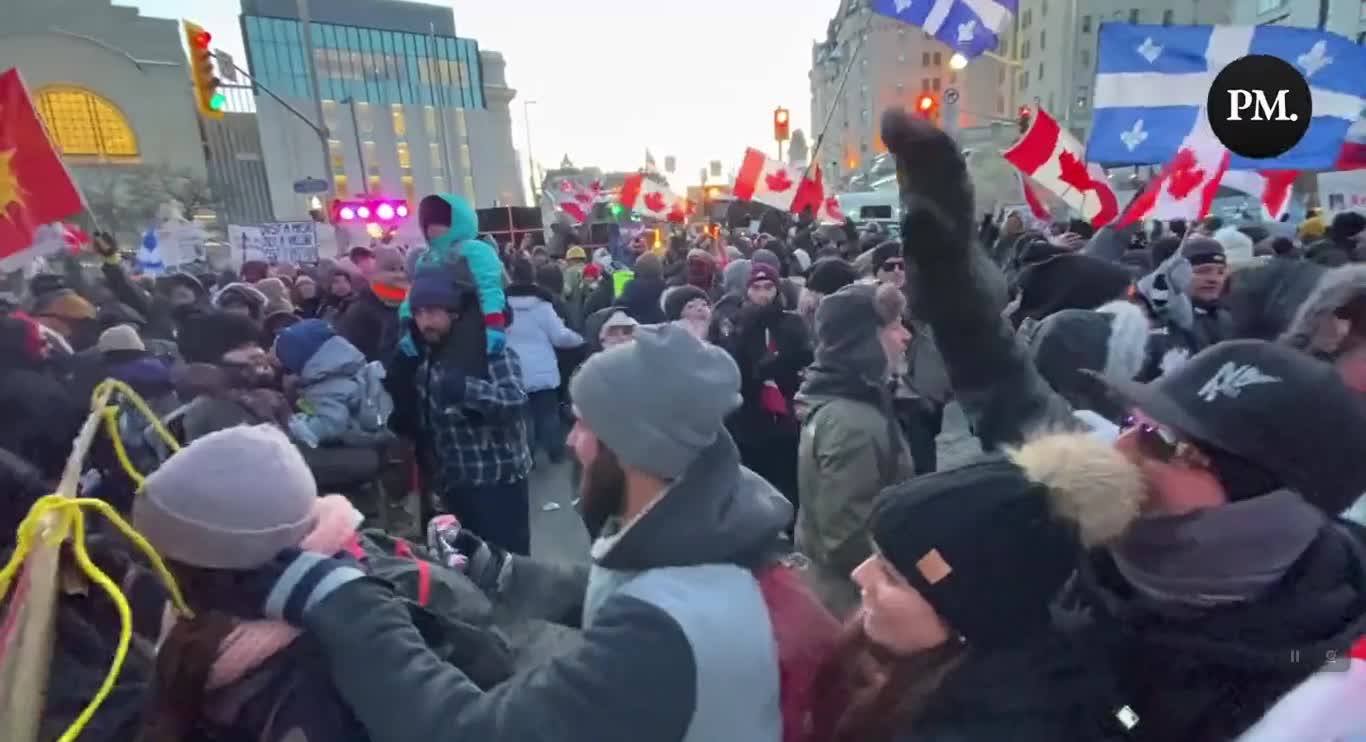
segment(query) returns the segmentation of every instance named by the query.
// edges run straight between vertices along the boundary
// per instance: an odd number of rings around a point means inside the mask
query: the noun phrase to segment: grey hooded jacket
[[[610,524],[597,544],[584,607],[584,632],[578,646],[485,692],[423,645],[406,612],[384,584],[364,579],[347,584],[307,613],[307,629],[328,655],[333,684],[375,742],[464,739],[527,742],[709,742],[720,740],[779,742],[782,738],[778,654],[770,617],[758,583],[747,565],[771,549],[791,515],[789,503],[774,488],[741,466],[734,443],[725,432],[630,525]]]

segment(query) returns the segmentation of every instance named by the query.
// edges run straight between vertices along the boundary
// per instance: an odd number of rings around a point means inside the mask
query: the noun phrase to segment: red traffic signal
[[[915,113],[921,118],[932,121],[938,118],[938,101],[934,96],[927,94],[922,94],[917,99],[915,103]]]
[[[787,141],[790,137],[790,118],[789,111],[784,108],[780,107],[774,110],[773,124],[775,140],[780,142]]]
[[[378,198],[374,199],[335,199],[331,211],[333,222],[367,222],[390,223],[401,221],[409,216],[410,210],[406,202],[401,199]]]
[[[221,83],[215,72],[214,60],[211,48],[212,35],[202,27],[189,21],[182,21],[182,27],[189,54],[189,68],[192,85],[195,91],[196,105],[201,115],[207,118],[221,119],[224,115],[226,99],[220,89]]]

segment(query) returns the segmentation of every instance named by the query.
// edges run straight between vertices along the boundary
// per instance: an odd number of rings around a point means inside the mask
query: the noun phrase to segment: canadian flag
[[[1197,126],[1185,139],[1173,158],[1130,205],[1117,224],[1122,227],[1144,219],[1168,220],[1173,219],[1198,220],[1207,216],[1230,162],[1231,154],[1214,136],[1206,117],[1202,114],[1197,116]]]
[[[625,208],[634,210],[642,215],[662,220],[683,221],[686,215],[687,206],[683,199],[678,197],[665,185],[646,177],[644,173],[636,173],[627,177],[623,183],[619,197],[621,205]]]
[[[835,194],[826,196],[824,192],[823,177],[820,167],[816,164],[800,184],[790,207],[791,213],[800,215],[806,208],[811,208],[813,218],[818,222],[844,222],[844,217]]]
[[[1002,153],[1003,157],[1041,187],[1056,195],[1070,207],[1084,216],[1095,227],[1100,227],[1114,220],[1118,215],[1118,200],[1102,169],[1096,165],[1088,165],[1085,161],[1085,148],[1069,133],[1063,130],[1045,110],[1039,107],[1031,118],[1030,126],[1018,142]]]
[[[1299,173],[1293,170],[1261,171],[1229,170],[1222,176],[1221,185],[1240,191],[1261,201],[1265,212],[1264,216],[1271,221],[1277,221],[1285,213],[1290,201],[1293,182]]]
[[[1029,182],[1029,178],[1022,172],[1017,173],[1023,197],[1033,216],[1037,220],[1044,222],[1052,222],[1052,215],[1033,185]]]
[[[557,207],[572,218],[577,223],[584,223],[590,214],[601,190],[601,185],[596,180],[592,186],[585,186],[569,178],[561,178],[554,189],[553,196]]]
[[[1338,171],[1366,168],[1366,116],[1355,121],[1346,134],[1344,142],[1334,169]]]
[[[736,178],[732,193],[737,200],[759,202],[783,211],[790,211],[796,197],[801,175],[790,165],[768,157],[757,149],[749,148],[746,153]]]

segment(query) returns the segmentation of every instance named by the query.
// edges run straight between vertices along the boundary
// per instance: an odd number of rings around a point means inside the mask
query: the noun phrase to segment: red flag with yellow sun
[[[46,224],[59,221],[82,211],[84,207],[81,195],[49,139],[16,68],[0,74],[0,267],[31,246],[38,228]]]

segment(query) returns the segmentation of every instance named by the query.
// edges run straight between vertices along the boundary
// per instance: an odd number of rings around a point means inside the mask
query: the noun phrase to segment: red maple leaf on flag
[[[643,203],[647,210],[654,212],[661,212],[665,210],[666,204],[663,195],[657,191],[652,191],[644,196]]]
[[[1184,199],[1205,181],[1207,175],[1205,170],[1197,167],[1197,160],[1193,151],[1188,148],[1181,148],[1170,164],[1170,171],[1167,177],[1168,185],[1168,192],[1177,199]]]
[[[559,188],[562,192],[567,194],[573,192],[575,186],[568,180],[561,180],[559,184]]]
[[[576,201],[586,204],[590,204],[594,201],[594,197],[590,192],[581,191],[576,193],[574,197]]]
[[[602,182],[599,180],[595,180],[590,183],[589,190],[596,194],[601,192],[603,188]]]
[[[824,207],[827,214],[831,219],[839,220],[843,220],[844,216],[840,208],[838,200],[834,195],[825,200]]]
[[[781,193],[793,187],[794,184],[785,168],[770,174],[765,177],[765,184],[770,191],[777,193]]]
[[[1079,192],[1091,190],[1095,190],[1095,183],[1085,164],[1069,151],[1063,151],[1059,156],[1060,180]]]
[[[669,222],[678,223],[683,223],[686,219],[686,215],[680,204],[676,203],[666,217]]]

